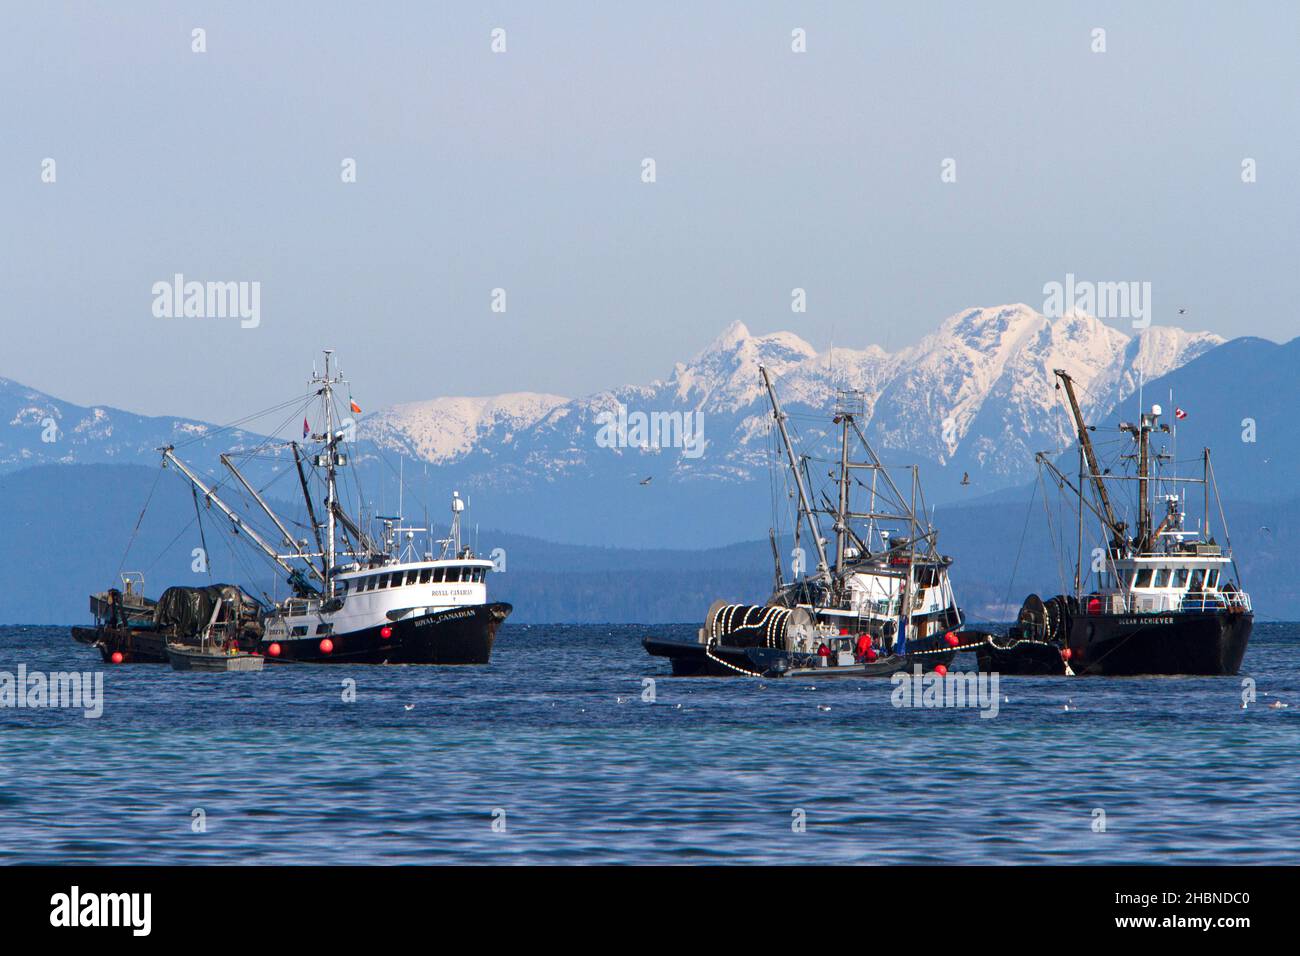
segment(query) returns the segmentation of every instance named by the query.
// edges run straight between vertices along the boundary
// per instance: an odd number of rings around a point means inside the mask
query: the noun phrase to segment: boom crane
[[[1127,526],[1116,518],[1096,457],[1086,425],[1073,386],[1073,381],[1069,374],[1061,369],[1055,369],[1054,373],[1063,385],[1069,402],[1071,413],[1076,425],[1078,438],[1084,454],[1089,473],[1102,509],[1102,519],[1113,535],[1112,548],[1116,553],[1123,550]]]

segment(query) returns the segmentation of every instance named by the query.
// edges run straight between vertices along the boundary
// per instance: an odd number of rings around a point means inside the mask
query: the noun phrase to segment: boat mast
[[[1159,406],[1154,406],[1151,412],[1141,412],[1138,424],[1121,423],[1119,427],[1134,437],[1138,443],[1138,531],[1135,543],[1137,553],[1148,553],[1152,548],[1151,505],[1149,492],[1151,484],[1150,465],[1150,435],[1156,428],[1156,422],[1159,416]],[[1168,426],[1163,426],[1164,430],[1168,431]]]
[[[315,511],[302,462],[298,442],[291,442],[296,467],[309,518],[319,554],[324,565],[325,548],[320,531],[320,525]],[[322,580],[329,569],[322,567]]]
[[[1080,599],[1082,587],[1083,516],[1083,505],[1082,496],[1079,496],[1077,521],[1077,542],[1076,565],[1074,580],[1075,600]],[[1082,487],[1084,482],[1084,457],[1081,445],[1079,455],[1079,486]]]
[[[829,577],[828,561],[823,540],[816,525],[799,465],[785,425],[785,415],[781,408],[772,383],[765,366],[760,365],[759,370],[768,394],[780,435],[797,487],[801,514],[805,520],[812,535],[819,559],[817,574],[822,579]]]
[[[835,525],[836,535],[836,574],[843,575],[844,567],[847,531],[847,521],[849,490],[849,471],[848,448],[849,424],[852,416],[846,407],[839,416],[841,428],[841,445],[838,512]]]
[[[1203,483],[1204,497],[1203,516],[1204,530],[1203,539],[1207,544],[1210,540],[1210,522],[1209,501],[1210,485],[1209,481],[1210,471],[1210,449],[1206,446],[1203,450]]]
[[[331,377],[331,367],[332,349],[324,349],[324,376],[314,376],[310,383],[320,385],[319,393],[324,407],[325,425],[324,437],[325,445],[324,463],[326,471],[326,515],[325,584],[327,597],[334,597],[334,580],[333,573],[336,557],[336,513],[337,509],[336,470],[340,458],[335,448],[339,437],[335,434],[332,394],[333,386],[343,380]]]

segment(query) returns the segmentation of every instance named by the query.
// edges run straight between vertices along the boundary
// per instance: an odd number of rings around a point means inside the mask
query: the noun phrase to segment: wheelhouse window
[[[1180,568],[1175,570],[1173,585],[1175,589],[1182,590],[1186,589],[1189,577],[1189,569],[1185,568]]]
[[[434,569],[433,580],[436,583],[443,583],[445,580],[445,570],[442,566]]]
[[[411,569],[406,572],[406,577],[405,581],[406,585],[414,585],[417,581],[419,571],[416,569]]]
[[[307,625],[300,625],[298,626],[294,626],[291,630],[291,636],[305,636],[307,633]]]
[[[1192,572],[1190,590],[1194,592],[1202,590],[1205,576],[1205,569],[1196,569]]]
[[[333,623],[321,623],[316,628],[316,635],[327,635],[333,633]]]
[[[432,573],[432,569],[425,567],[427,568],[420,569],[419,574],[419,584],[425,584],[430,583]]]
[[[1167,586],[1169,582],[1169,570],[1162,568],[1155,571],[1153,587],[1158,588],[1163,588]]]
[[[1219,569],[1215,568],[1210,570],[1207,574],[1206,583],[1206,590],[1213,590],[1217,587],[1219,579]]]
[[[1143,568],[1138,570],[1134,587],[1139,588],[1146,588],[1151,586],[1152,576],[1153,572],[1151,568]]]

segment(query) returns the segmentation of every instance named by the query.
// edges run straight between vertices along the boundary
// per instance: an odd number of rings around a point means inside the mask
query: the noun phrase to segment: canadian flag
[[[1180,408],[1175,408],[1175,418],[1178,420],[1182,420],[1187,417],[1187,413],[1184,409]]]

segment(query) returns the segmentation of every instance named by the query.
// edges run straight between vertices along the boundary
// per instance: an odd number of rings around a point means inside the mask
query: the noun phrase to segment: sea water
[[[60,627],[0,627],[0,672],[102,672],[102,713],[54,706],[0,708],[0,863],[1026,863],[1300,863],[1300,680],[1295,661],[1300,625],[1258,623],[1239,678],[1001,678],[997,715],[988,720],[977,707],[895,707],[890,680],[671,678],[665,661],[647,656],[639,641],[648,634],[689,637],[694,627],[530,626],[506,623],[488,667],[268,665],[264,673],[178,673],[163,665],[106,665]]]

